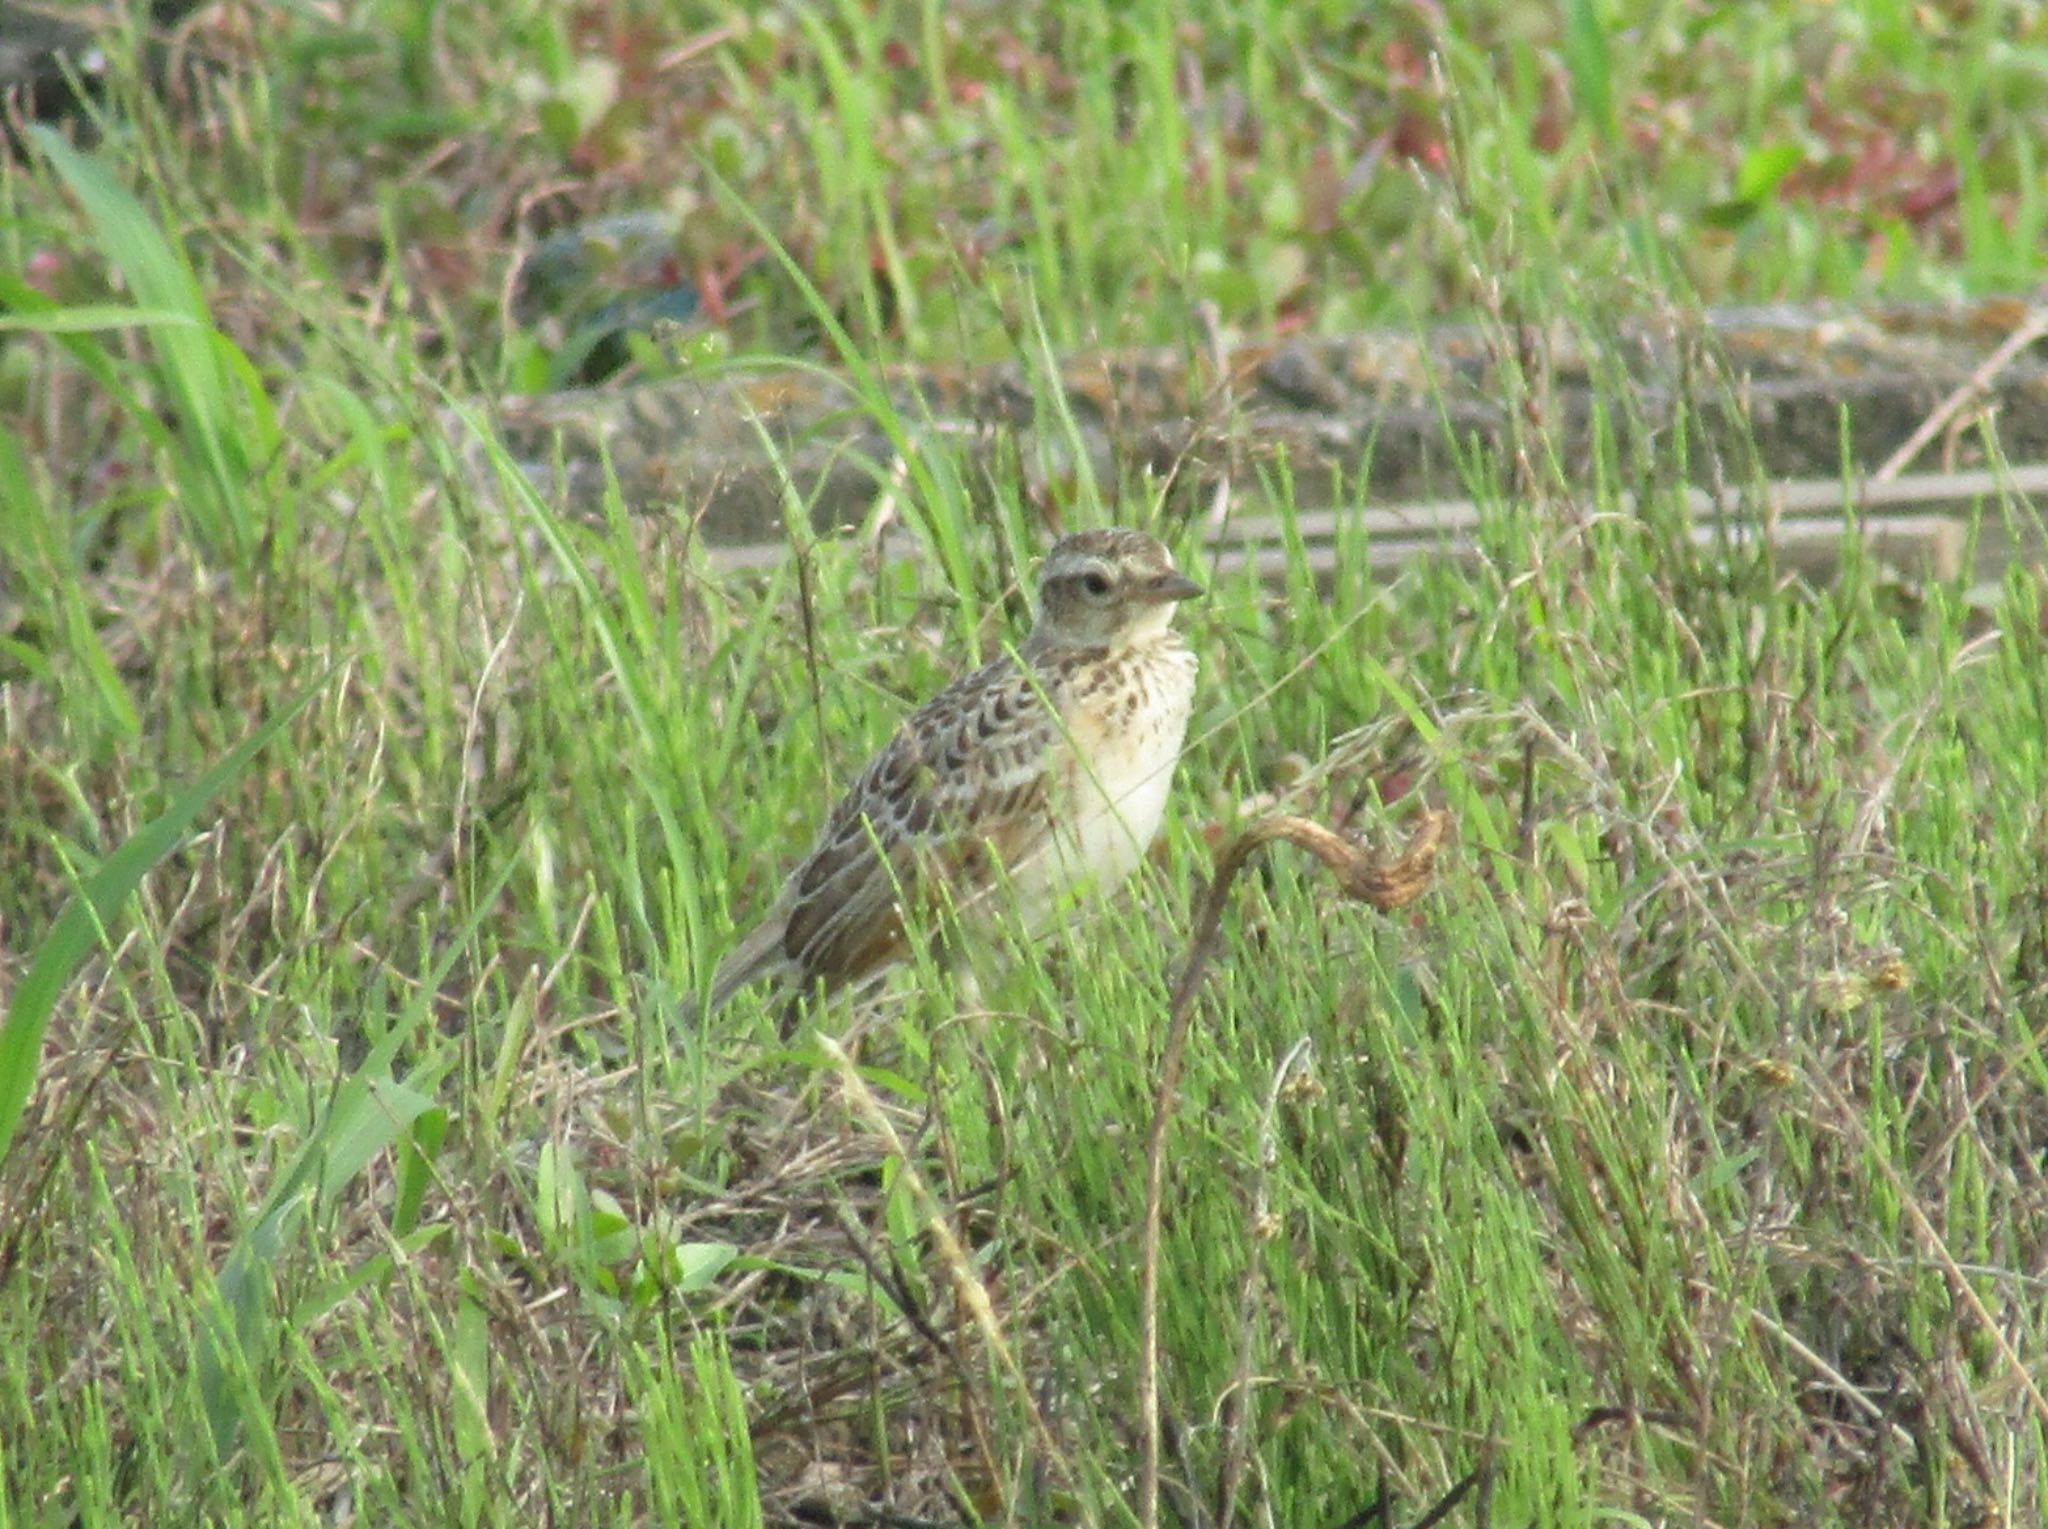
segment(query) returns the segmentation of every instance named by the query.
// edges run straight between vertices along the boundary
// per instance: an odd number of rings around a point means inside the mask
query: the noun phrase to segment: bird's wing
[[[906,952],[902,908],[943,882],[961,905],[993,884],[998,863],[1015,866],[1049,836],[1053,760],[1062,736],[1042,677],[1006,658],[963,678],[913,714],[873,760],[832,814],[811,853],[790,879],[783,951],[803,979],[834,983],[857,979]]]

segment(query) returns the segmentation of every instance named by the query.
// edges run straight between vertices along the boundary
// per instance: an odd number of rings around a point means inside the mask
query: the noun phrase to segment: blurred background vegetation
[[[2048,201],[2039,127],[2048,81],[2048,21],[2030,4],[1522,5],[1249,3],[1202,6],[854,4],[725,8],[622,0],[582,5],[364,0],[320,6],[210,4],[191,8],[159,48],[111,40],[105,73],[125,89],[143,58],[163,93],[116,130],[224,286],[322,281],[405,328],[416,349],[496,389],[530,389],[580,373],[587,358],[560,355],[588,317],[628,294],[740,351],[814,352],[817,318],[763,245],[778,240],[871,357],[953,360],[1003,354],[1041,325],[1058,347],[1180,340],[1195,302],[1213,301],[1231,333],[1334,332],[1468,312],[1526,249],[1566,249],[1583,269],[1625,273],[1720,304],[1831,298],[1941,299],[2032,285],[2048,259]],[[65,236],[66,215],[17,188],[11,259],[52,295],[74,300],[99,291],[105,272]]]

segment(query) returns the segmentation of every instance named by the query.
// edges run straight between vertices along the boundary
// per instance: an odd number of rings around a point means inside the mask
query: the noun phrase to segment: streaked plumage
[[[905,909],[926,914],[941,886],[956,911],[969,913],[1006,881],[1034,930],[1061,907],[1071,886],[1119,882],[1137,865],[1158,829],[1192,704],[1196,657],[1170,625],[1174,604],[1201,591],[1176,570],[1164,545],[1140,532],[1114,530],[1078,533],[1055,544],[1041,570],[1038,620],[1014,659],[1005,656],[951,685],[909,717],[833,810],[809,854],[789,877],[770,915],[727,956],[714,978],[707,1008],[714,1010],[755,979],[775,975],[803,990],[860,983],[908,954]]]

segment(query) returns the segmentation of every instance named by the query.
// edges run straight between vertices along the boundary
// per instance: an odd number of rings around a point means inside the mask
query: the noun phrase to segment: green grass
[[[642,210],[669,220],[668,277],[716,284],[731,316],[706,328],[712,347],[808,352],[820,328],[803,294],[761,247],[757,217],[817,283],[868,359],[1009,355],[1042,317],[1056,344],[1185,343],[1196,304],[1214,302],[1226,331],[1330,331],[1482,309],[1501,257],[1525,244],[1722,301],[1943,296],[2029,286],[2043,276],[2048,216],[2035,123],[2048,92],[2048,29],[2029,7],[1939,8],[1890,0],[1767,9],[1690,4],[1463,7],[1451,28],[1418,9],[1245,0],[1205,8],[890,4],[735,8],[617,0],[585,7],[358,0],[319,19],[298,10],[187,39],[213,62],[192,105],[148,109],[112,128],[122,161],[148,182],[214,283],[274,290],[235,317],[317,351],[336,302],[367,313],[404,352],[513,390],[575,370],[591,311],[634,285],[639,264],[593,256],[538,309],[503,280],[507,256],[593,215]],[[45,286],[66,299],[98,292],[97,268],[44,197],[30,193],[0,266],[46,256]]]
[[[858,540],[793,534],[803,558],[756,582],[709,577],[684,515],[571,520],[473,455],[442,401],[544,371],[559,333],[498,306],[520,192],[569,176],[544,215],[684,197],[703,260],[728,263],[767,228],[790,252],[740,278],[725,344],[799,349],[840,323],[867,361],[1187,336],[1197,298],[1246,331],[1476,309],[1590,320],[1640,296],[1932,295],[2039,279],[2041,39],[1990,6],[1961,21],[1871,2],[1780,20],[1670,6],[1625,29],[1611,7],[1497,8],[1441,45],[1451,100],[1415,74],[1421,12],[1362,27],[1345,7],[1237,5],[1178,28],[1165,14],[845,7],[784,15],[663,72],[646,63],[720,18],[621,5],[616,21],[389,2],[301,21],[206,84],[210,126],[133,100],[90,159],[59,149],[0,173],[0,995],[0,1119],[21,1105],[0,1188],[0,1523],[413,1521],[782,1524],[877,1506],[919,1522],[1135,1522],[1142,1158],[1168,992],[1210,853],[1264,792],[1392,848],[1425,802],[1456,824],[1434,891],[1397,919],[1370,916],[1284,851],[1241,884],[1203,1000],[1169,1142],[1161,1304],[1169,1518],[1303,1525],[1413,1521],[1476,1472],[1452,1522],[2030,1523],[2046,1513],[2040,1128],[2048,1101],[2048,587],[2023,568],[1992,593],[1918,585],[1860,559],[1817,586],[1748,551],[1695,545],[1670,477],[1704,442],[1663,436],[1654,461],[1607,454],[1579,499],[1536,469],[1521,499],[1474,461],[1485,555],[1373,586],[1355,537],[1329,580],[1224,578],[1183,618],[1205,665],[1192,744],[1157,864],[1100,919],[1032,949],[1003,930],[971,962],[979,996],[926,967],[863,1017],[858,1063],[908,1157],[845,1099],[830,1054],[750,995],[697,1035],[669,1019],[905,708],[1018,632],[1014,576],[1046,539],[1037,507],[938,454],[904,499],[923,565],[869,565]],[[1951,207],[1915,222],[1829,157],[1867,125],[1960,177]],[[1316,201],[1380,136],[1422,164]],[[1071,517],[1142,519],[1143,485],[1107,485]],[[1285,479],[1238,484],[1240,510],[1294,513]],[[966,1252],[949,1264],[925,1190]]]

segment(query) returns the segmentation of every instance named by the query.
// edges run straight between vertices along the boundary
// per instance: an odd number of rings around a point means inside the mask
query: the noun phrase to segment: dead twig
[[[2048,303],[2031,308],[2024,320],[1959,387],[1949,394],[1871,476],[1871,483],[1887,483],[1898,477],[1954,418],[1989,389],[1992,382],[2021,352],[2048,334]]]
[[[1321,824],[1292,815],[1275,815],[1255,822],[1227,845],[1219,858],[1216,874],[1200,908],[1187,959],[1170,999],[1168,1030],[1147,1143],[1145,1207],[1141,1246],[1141,1348],[1140,1401],[1142,1420],[1141,1523],[1145,1529],[1158,1529],[1161,1440],[1159,1381],[1158,1282],[1165,1140],[1184,1062],[1194,1000],[1219,942],[1222,912],[1233,885],[1255,853],[1276,840],[1284,840],[1314,855],[1336,875],[1346,895],[1386,913],[1411,904],[1428,886],[1449,822],[1448,813],[1430,812],[1417,827],[1399,859],[1383,865],[1362,848]]]

